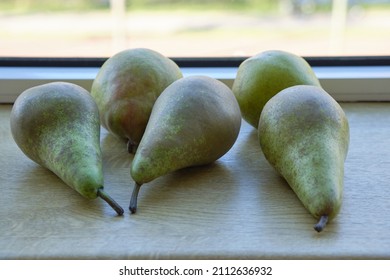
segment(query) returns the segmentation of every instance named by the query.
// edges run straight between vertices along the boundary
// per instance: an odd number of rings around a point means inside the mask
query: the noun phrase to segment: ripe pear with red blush
[[[169,58],[153,50],[144,48],[137,48],[133,49],[127,49],[116,54],[106,60],[100,69],[92,84],[91,93],[97,104],[100,112],[101,125],[111,133],[116,136],[127,141],[129,152],[134,153],[141,139],[147,124],[154,103],[163,90],[173,82],[182,77],[182,72],[176,63]]]

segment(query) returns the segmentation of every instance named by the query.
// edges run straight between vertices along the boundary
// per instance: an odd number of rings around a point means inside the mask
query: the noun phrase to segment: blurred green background
[[[127,0],[126,5],[128,9],[188,9],[235,9],[251,9],[255,8],[261,11],[269,11],[278,7],[278,1],[272,0],[196,0],[186,0],[188,1],[178,0]],[[2,11],[22,12],[51,11],[71,11],[90,10],[109,9],[110,4],[110,0],[91,0],[87,1],[69,0],[58,1],[46,0],[2,0],[0,3],[0,7]]]
[[[390,45],[390,0],[197,0],[84,0],[0,0],[0,56],[79,57],[108,57],[125,48],[144,47],[154,49],[168,56],[185,57],[249,56],[268,49],[281,49],[306,56],[389,55]]]
[[[332,4],[332,0],[184,0],[125,0],[127,9],[146,10],[168,9],[169,10],[175,9],[188,10],[221,9],[256,11],[268,13],[278,11],[281,5],[289,5],[297,10],[302,10],[303,12],[330,11]],[[85,11],[110,9],[110,0],[90,0],[86,1],[74,0],[66,0],[60,1],[54,0],[0,0],[0,12],[23,12],[60,11]],[[390,0],[349,0],[347,4],[351,7],[358,6],[365,9],[388,9],[390,5]]]

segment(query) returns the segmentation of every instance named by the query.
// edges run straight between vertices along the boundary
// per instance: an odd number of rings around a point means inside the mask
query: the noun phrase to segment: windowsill
[[[312,227],[317,221],[306,210],[288,186],[266,161],[261,151],[255,129],[243,122],[239,137],[230,151],[212,165],[189,168],[163,176],[143,186],[138,199],[138,212],[132,216],[127,208],[133,184],[129,171],[133,157],[126,152],[126,144],[112,136],[102,129],[101,144],[103,154],[105,189],[125,210],[123,217],[117,217],[111,207],[101,200],[86,200],[51,173],[28,159],[15,144],[9,128],[11,105],[0,105],[0,155],[2,198],[0,205],[0,259],[273,259],[390,259],[390,237],[387,230],[390,225],[388,216],[390,196],[388,189],[390,151],[388,147],[390,110],[390,103],[378,102],[357,103],[353,102],[340,103],[349,120],[351,134],[349,150],[345,164],[343,203],[339,214],[319,235]]]
[[[323,87],[338,101],[390,101],[390,66],[314,66],[313,68]],[[53,81],[65,81],[72,82],[84,87],[89,90],[94,79],[100,67],[0,67],[0,103],[13,103],[18,95],[26,89],[33,86]],[[219,79],[231,86],[236,75],[237,67],[181,67],[184,75],[205,75]]]

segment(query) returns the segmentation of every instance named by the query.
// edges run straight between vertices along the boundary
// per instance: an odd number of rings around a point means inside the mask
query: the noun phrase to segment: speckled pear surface
[[[100,196],[114,208],[121,215],[123,211],[103,190],[102,155],[100,145],[100,124],[98,108],[88,91],[74,84],[63,82],[54,82],[30,88],[26,90],[18,97],[13,106],[10,118],[11,132],[16,143],[27,157],[53,172],[69,186],[85,197],[91,199]]]
[[[267,160],[285,179],[308,211],[316,218],[321,220],[314,229],[321,231],[329,218],[329,221],[338,214],[342,203],[344,172],[344,163],[347,155],[349,143],[349,124],[344,112],[337,102],[324,90],[315,86],[305,86],[301,85],[287,88],[276,95],[265,105],[260,117],[258,132],[261,148]]]
[[[232,89],[239,103],[243,118],[257,130],[261,112],[268,100],[283,89],[296,85],[311,85],[320,86],[320,83],[314,71],[304,58],[289,52],[278,50],[267,50],[251,57],[242,62],[238,69],[236,77],[233,84]]]
[[[125,49],[124,50],[110,57],[102,66],[93,82],[91,90],[91,94],[98,105],[102,126],[115,136],[122,138],[128,141],[129,151],[133,153],[140,141],[147,125],[153,105],[157,98],[166,87],[176,80],[183,77],[180,69],[174,61],[155,51],[144,48]]]
[[[237,139],[241,125],[241,116],[238,103],[230,89],[223,83],[210,77],[200,76],[189,76],[172,83],[158,98],[153,108],[150,119],[131,166],[131,176],[138,185],[145,183],[170,172],[187,167],[207,164],[216,160],[228,152]]]

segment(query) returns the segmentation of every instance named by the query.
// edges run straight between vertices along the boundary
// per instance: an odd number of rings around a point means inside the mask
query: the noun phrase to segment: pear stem
[[[131,198],[130,202],[129,209],[131,212],[131,214],[135,214],[137,209],[137,200],[139,191],[142,184],[140,184],[136,182],[134,186],[134,187]]]
[[[106,193],[103,189],[103,187],[102,187],[98,189],[97,195],[105,201],[116,211],[119,216],[123,215],[124,211],[122,207]]]
[[[130,140],[128,140],[127,145],[127,147],[128,153],[133,154],[135,154],[138,146],[136,143]]]
[[[314,228],[317,232],[321,232],[325,227],[328,221],[328,215],[325,215],[321,216],[319,221],[314,227]]]

